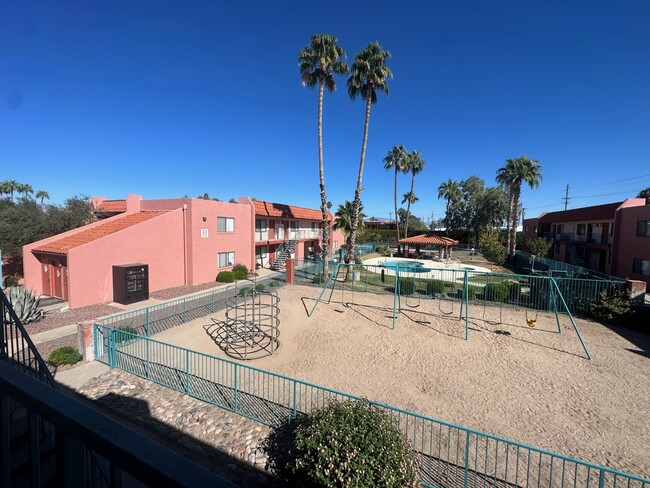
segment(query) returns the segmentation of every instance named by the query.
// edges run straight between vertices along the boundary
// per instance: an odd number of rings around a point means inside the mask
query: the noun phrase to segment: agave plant
[[[17,316],[24,325],[32,322],[36,322],[42,319],[44,314],[43,310],[39,309],[40,296],[33,295],[32,292],[22,287],[13,287],[8,289],[7,297],[15,311]],[[9,322],[9,316],[8,311],[5,311],[5,320]]]

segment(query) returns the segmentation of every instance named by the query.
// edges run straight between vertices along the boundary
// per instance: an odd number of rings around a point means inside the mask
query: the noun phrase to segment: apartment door
[[[52,282],[51,277],[52,273],[51,266],[47,263],[41,263],[42,279],[42,294],[50,296],[52,293]]]
[[[278,240],[284,240],[284,229],[285,223],[282,221],[277,221],[277,223],[275,231],[275,239]]]
[[[53,286],[52,287],[52,296],[63,298],[63,278],[62,267],[60,261],[56,260],[50,260],[51,268],[51,278]]]

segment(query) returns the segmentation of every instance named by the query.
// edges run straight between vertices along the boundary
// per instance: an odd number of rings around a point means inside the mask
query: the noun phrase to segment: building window
[[[578,235],[585,235],[586,229],[586,224],[577,224],[577,228],[576,233]]]
[[[218,264],[219,268],[223,268],[233,266],[235,262],[235,253],[233,252],[224,252],[222,253],[218,253]]]
[[[650,276],[650,260],[643,259],[639,258],[633,258],[633,272],[637,274],[645,275],[646,276]]]
[[[217,231],[220,232],[234,232],[234,218],[221,217],[217,217]]]
[[[637,222],[637,230],[636,235],[639,236],[643,236],[650,237],[650,220],[646,220],[644,221],[642,220]]]

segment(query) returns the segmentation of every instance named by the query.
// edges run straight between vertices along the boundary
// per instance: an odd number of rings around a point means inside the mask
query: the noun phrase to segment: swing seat
[[[531,327],[535,327],[536,325],[536,319],[528,319],[526,320],[530,328]]]

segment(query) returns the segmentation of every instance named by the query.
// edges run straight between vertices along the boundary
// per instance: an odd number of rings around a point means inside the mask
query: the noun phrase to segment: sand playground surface
[[[320,303],[311,317],[307,316],[322,289],[294,285],[280,289],[280,346],[272,356],[244,363],[502,437],[641,476],[650,477],[650,335],[617,328],[609,328],[591,321],[575,319],[593,358],[588,361],[568,317],[561,316],[561,334],[554,315],[488,307],[470,302],[469,340],[465,341],[465,320],[459,320],[459,303],[402,297],[402,310],[392,330],[393,296],[335,291],[330,303]],[[158,333],[154,339],[220,357],[227,358],[202,327],[224,317],[222,312]],[[533,329],[527,325],[526,318],[537,318],[537,324]]]

